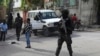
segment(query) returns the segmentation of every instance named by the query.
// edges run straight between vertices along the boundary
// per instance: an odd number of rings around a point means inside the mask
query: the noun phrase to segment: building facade
[[[79,14],[79,18],[82,20],[83,24],[87,25],[91,25],[95,23],[96,23],[97,19],[96,18],[96,14],[94,6],[94,0],[86,0],[88,1],[79,0],[79,9],[78,10]]]
[[[70,14],[72,14],[76,13],[79,20],[80,18],[82,22],[84,25],[91,25],[97,22],[98,20],[96,18],[97,15],[95,9],[94,5],[95,7],[94,0],[57,0],[57,4],[56,2],[58,8],[59,7],[67,7],[68,10],[69,8]]]
[[[79,4],[78,0],[57,0],[56,6],[59,7],[66,7],[68,10],[69,8],[70,14],[74,14],[74,13],[78,14],[78,4]]]
[[[21,5],[21,0],[12,0],[14,1],[13,10],[13,14],[14,20],[17,16],[17,13],[20,13],[21,17],[23,17],[23,11],[20,9]]]

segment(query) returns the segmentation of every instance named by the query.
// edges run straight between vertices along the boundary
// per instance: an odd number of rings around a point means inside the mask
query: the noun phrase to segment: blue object
[[[27,46],[30,46],[30,34],[32,33],[29,32],[27,32],[25,33],[26,39]]]
[[[5,24],[1,23],[0,25],[1,31],[5,31],[3,32],[7,31],[8,27],[7,24]]]

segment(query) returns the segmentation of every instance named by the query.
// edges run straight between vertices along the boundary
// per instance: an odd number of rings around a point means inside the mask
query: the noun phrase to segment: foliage
[[[28,0],[29,2],[32,6],[33,7],[37,7],[38,6],[43,7],[44,5],[44,0]]]
[[[3,3],[3,0],[0,0],[0,5],[4,4]]]
[[[35,5],[38,6],[41,0],[31,0],[31,2],[30,3]]]
[[[21,8],[23,11],[26,3],[26,1],[25,0],[21,0]]]
[[[22,4],[21,5],[21,9],[24,10],[25,9],[25,5],[29,6],[28,7],[28,11],[30,9],[36,8],[38,6],[43,7],[44,6],[43,3],[44,5],[44,0],[21,0]]]
[[[13,0],[0,0],[0,4],[1,6],[5,6],[7,9],[9,6],[9,2]]]

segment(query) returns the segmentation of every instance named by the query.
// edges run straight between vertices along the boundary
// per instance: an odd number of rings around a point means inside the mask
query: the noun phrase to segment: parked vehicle
[[[32,28],[35,35],[37,35],[37,31],[39,30],[43,30],[42,31],[44,35],[45,36],[49,36],[50,33],[55,31],[58,29],[56,28],[58,23],[61,19],[57,17],[56,13],[54,12],[56,11],[50,10],[31,10],[33,11],[29,11],[28,14],[28,19],[29,17],[32,25]]]

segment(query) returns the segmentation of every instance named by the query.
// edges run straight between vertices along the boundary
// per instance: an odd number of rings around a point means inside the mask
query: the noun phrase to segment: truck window
[[[28,13],[28,17],[31,18],[32,18],[32,13]]]
[[[33,18],[36,16],[35,13],[32,13]]]
[[[57,18],[57,16],[55,12],[42,12],[42,18],[45,19],[56,18]]]

